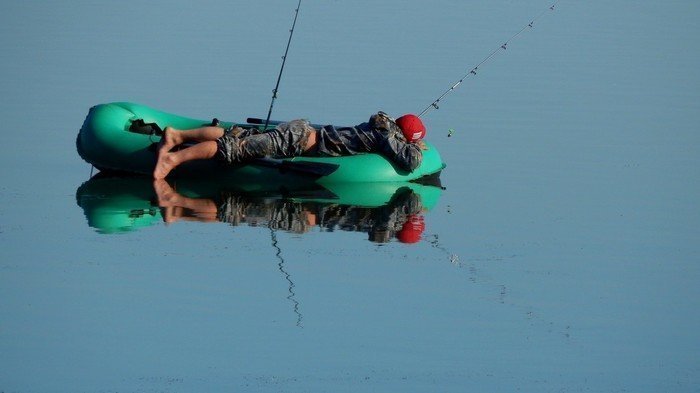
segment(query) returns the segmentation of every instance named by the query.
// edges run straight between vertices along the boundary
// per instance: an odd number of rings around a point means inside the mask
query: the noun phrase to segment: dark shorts
[[[229,164],[240,163],[251,159],[267,157],[282,158],[302,155],[310,134],[314,130],[306,120],[294,120],[287,123],[280,124],[274,129],[260,133],[254,133],[246,132],[238,133],[233,129],[227,130],[223,136],[217,140],[217,158]]]

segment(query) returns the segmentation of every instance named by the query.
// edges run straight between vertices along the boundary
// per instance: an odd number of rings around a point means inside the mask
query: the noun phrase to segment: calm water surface
[[[74,149],[75,136],[90,105],[127,100],[192,117],[236,120],[266,114],[296,2],[118,2],[5,2],[0,13],[0,107],[2,136],[0,215],[0,392],[378,391],[577,391],[694,392],[700,384],[700,289],[700,209],[700,83],[698,2],[563,1],[448,97],[425,117],[431,139],[448,165],[441,178],[446,189],[430,195],[419,226],[420,242],[403,244],[391,231],[373,235],[366,225],[325,228],[315,213],[326,211],[328,204],[303,205],[302,228],[275,224],[265,215],[232,224],[200,210],[159,209],[152,202],[156,193],[148,179],[108,184],[101,198],[81,199],[97,183]],[[281,119],[305,117],[317,123],[355,124],[380,109],[396,115],[420,110],[550,4],[545,1],[438,1],[431,3],[340,1],[303,3],[273,117]],[[105,230],[97,219],[115,213],[125,221],[120,230]],[[248,204],[263,213],[280,201],[278,194]],[[353,210],[377,221],[384,202],[367,210]]]

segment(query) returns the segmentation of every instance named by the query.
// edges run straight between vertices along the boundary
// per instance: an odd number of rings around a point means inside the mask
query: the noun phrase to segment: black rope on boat
[[[263,130],[266,130],[271,116],[275,100],[276,100],[279,87],[284,67],[286,62],[287,56],[292,38],[298,15],[300,7],[301,0],[299,0],[297,7],[295,11],[295,14],[288,41],[285,51],[284,55],[282,57],[282,64],[279,73],[277,81],[275,87],[272,92],[273,93],[271,102],[268,113]]]
[[[431,109],[439,109],[438,105],[443,98],[452,91],[456,89],[465,79],[471,75],[476,75],[480,67],[492,58],[501,50],[506,50],[510,42],[516,38],[526,30],[533,27],[535,22],[543,16],[548,11],[553,11],[555,7],[561,0],[557,0],[557,1],[532,20],[525,26],[492,52],[474,67],[472,68],[463,76],[434,101],[424,109],[420,113],[418,116],[421,117]]]

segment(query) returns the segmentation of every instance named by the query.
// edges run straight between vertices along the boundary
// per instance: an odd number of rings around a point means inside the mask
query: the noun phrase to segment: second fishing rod
[[[284,55],[283,54],[282,60],[282,64],[278,76],[275,87],[273,90],[272,98],[266,119],[265,121],[263,130],[266,130],[269,124],[275,100],[276,100],[279,87],[284,68],[292,39],[301,4],[301,0],[299,0],[296,8],[293,22]]]
[[[558,0],[533,19],[516,33],[494,50],[480,62],[475,66],[468,70],[468,72],[461,77],[457,82],[452,85],[430,104],[421,111],[418,116],[421,117],[432,109],[439,109],[439,104],[443,98],[453,91],[470,76],[476,76],[479,69],[481,67],[495,56],[499,51],[505,51],[510,43],[525,31],[534,27],[535,22],[543,16],[549,11],[553,11],[557,4],[562,0]]]

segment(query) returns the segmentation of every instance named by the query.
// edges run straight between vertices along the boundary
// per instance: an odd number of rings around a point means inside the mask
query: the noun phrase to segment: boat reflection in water
[[[89,226],[104,234],[129,232],[160,222],[172,223],[179,221],[224,222],[235,226],[244,225],[301,233],[317,228],[321,231],[331,232],[336,230],[366,232],[371,242],[385,243],[394,239],[407,243],[418,242],[425,227],[424,214],[436,205],[442,192],[438,179],[432,179],[429,185],[410,182],[386,183],[352,183],[321,186],[312,182],[278,185],[260,183],[228,182],[180,178],[176,182],[157,181],[141,176],[118,176],[98,174],[80,186],[77,191],[77,203],[84,211]]]

